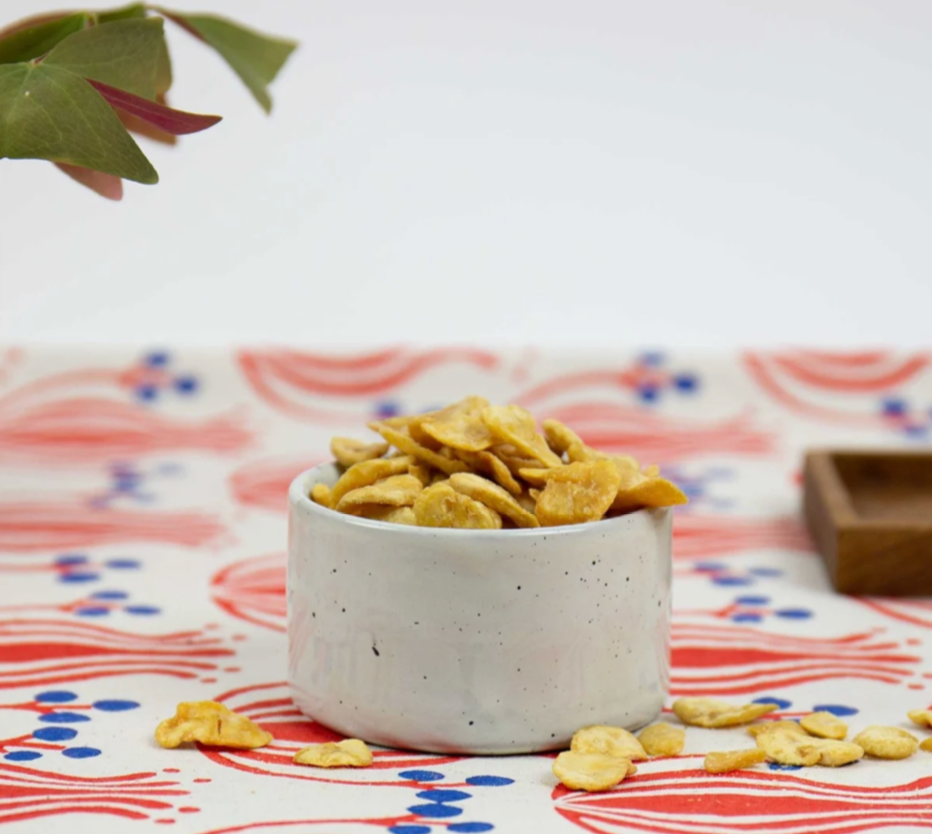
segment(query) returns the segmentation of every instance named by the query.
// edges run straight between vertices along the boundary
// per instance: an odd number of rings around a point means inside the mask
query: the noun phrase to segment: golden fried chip
[[[500,514],[481,503],[457,491],[447,483],[438,483],[423,490],[417,497],[414,503],[415,518],[419,526],[455,528],[488,529],[499,529],[503,526]]]
[[[502,463],[506,466],[513,475],[517,475],[521,469],[530,468],[536,468],[540,466],[540,462],[533,458],[526,457],[519,452],[515,447],[510,444],[497,444],[487,451],[494,456]]]
[[[358,739],[347,739],[336,743],[315,744],[305,747],[296,753],[293,759],[293,763],[323,768],[346,767],[366,767],[372,764],[374,758],[366,743]]]
[[[770,720],[752,725],[747,728],[747,733],[755,738],[763,732],[770,732],[775,730],[782,731],[806,737],[808,733],[802,729],[799,723],[791,720]]]
[[[857,744],[831,739],[811,737],[796,729],[790,730],[776,726],[779,722],[774,722],[769,731],[758,734],[756,740],[758,747],[764,751],[769,759],[780,764],[800,766],[812,766],[817,765],[833,767],[841,766],[863,758],[864,750]]]
[[[754,703],[737,706],[715,699],[697,698],[681,698],[674,702],[672,709],[684,724],[708,728],[718,728],[736,726],[749,723],[759,717],[778,709],[779,705],[771,703]]]
[[[359,488],[373,484],[384,478],[405,473],[409,465],[414,460],[409,456],[401,456],[393,458],[375,459],[356,464],[347,469],[337,482],[332,489],[331,500],[331,506],[335,507],[346,493]]]
[[[366,504],[352,508],[352,514],[360,517],[383,522],[413,526],[417,525],[415,514],[412,506],[391,506],[375,504]]]
[[[895,727],[874,725],[867,728],[854,737],[853,743],[861,747],[867,755],[883,759],[902,759],[910,757],[917,751],[919,744],[917,738],[907,731]]]
[[[331,489],[327,484],[321,483],[317,483],[312,487],[310,494],[311,499],[316,503],[327,508],[332,508],[332,493]]]
[[[841,740],[846,737],[848,730],[847,724],[830,712],[821,711],[809,714],[800,720],[800,726],[810,735],[828,739]]]
[[[272,735],[245,717],[231,711],[224,705],[210,701],[178,703],[174,717],[162,721],[156,728],[155,737],[159,745],[166,748],[175,748],[183,743],[197,742],[205,745],[247,749],[263,747],[273,740]]]
[[[637,738],[646,753],[650,756],[677,756],[682,752],[685,742],[685,730],[662,722],[647,727],[639,733]]]
[[[864,755],[864,751],[858,744],[832,739],[815,739],[815,745],[820,754],[819,765],[833,767],[842,766],[861,759]]]
[[[361,462],[382,457],[389,450],[389,444],[382,442],[368,443],[362,441],[344,437],[334,437],[331,441],[330,448],[335,460],[343,466],[348,467]]]
[[[593,449],[581,441],[570,444],[567,448],[566,453],[567,461],[571,463],[574,462],[586,462],[601,459],[605,459],[606,455]]]
[[[709,752],[704,759],[704,767],[707,772],[714,773],[725,773],[750,767],[765,761],[767,757],[765,752],[758,748],[753,748],[724,752]]]
[[[420,423],[420,427],[436,441],[455,450],[479,452],[489,448],[495,442],[495,438],[483,421],[481,415],[484,408],[488,407],[488,401],[480,397],[468,397],[468,398],[429,415]]]
[[[605,725],[594,725],[578,730],[571,739],[571,750],[576,753],[585,754],[593,753],[634,761],[648,759],[647,754],[638,739],[630,732],[622,728]]]
[[[500,459],[488,451],[472,452],[461,450],[455,450],[456,456],[470,467],[477,473],[490,477],[506,490],[516,496],[522,494],[522,486],[514,477],[511,471]]]
[[[805,767],[817,765],[822,755],[815,744],[820,740],[792,732],[775,729],[769,732],[760,733],[756,738],[756,744],[766,755],[768,759],[779,764]]]
[[[583,753],[564,751],[557,756],[552,765],[552,771],[564,786],[571,789],[591,792],[608,790],[623,781],[629,773],[631,762],[623,758],[594,753]]]
[[[542,425],[546,440],[552,451],[559,456],[564,455],[570,447],[576,445],[581,446],[585,445],[579,436],[559,420],[551,419],[544,419]]]
[[[430,485],[433,475],[433,473],[429,466],[415,461],[409,465],[407,473],[419,479],[424,487]]]
[[[923,751],[928,752],[932,752],[932,736],[926,738],[921,742],[919,746]]]
[[[408,474],[400,474],[383,479],[373,484],[350,491],[344,494],[336,505],[337,512],[353,513],[357,507],[376,504],[398,507],[413,505],[416,498],[423,488],[421,481],[415,476]]]
[[[594,461],[583,463],[574,463],[552,470],[553,474],[547,478],[546,484],[537,501],[535,513],[541,526],[555,526],[600,520],[610,506],[617,492],[619,477],[617,470],[610,461]]]
[[[547,467],[562,467],[562,459],[550,449],[545,440],[536,430],[536,423],[532,415],[524,409],[515,405],[506,406],[490,406],[484,409],[481,414],[483,421],[498,443],[513,445],[520,455],[534,459]]]
[[[619,513],[629,512],[645,508],[666,507],[688,503],[688,498],[679,487],[658,475],[647,475],[639,471],[633,473],[621,468],[622,477],[618,492],[611,506],[612,512]]]
[[[509,518],[519,527],[538,527],[539,523],[536,517],[521,507],[514,497],[501,487],[482,477],[471,473],[458,473],[450,476],[449,483],[456,491],[478,501],[502,515]]]
[[[928,710],[912,710],[907,713],[911,721],[918,726],[926,728],[932,727],[932,711]]]
[[[529,489],[527,492],[523,492],[515,497],[516,499],[523,509],[530,513],[534,514],[536,509],[536,501],[539,494],[538,490]]]
[[[383,438],[401,451],[449,475],[458,472],[468,471],[469,467],[463,461],[448,458],[439,452],[428,448],[415,440],[403,430],[390,428],[384,422],[369,423],[369,428],[381,434]]]

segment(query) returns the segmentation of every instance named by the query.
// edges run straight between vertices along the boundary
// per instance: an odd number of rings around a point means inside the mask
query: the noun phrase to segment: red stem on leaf
[[[222,117],[218,116],[191,113],[171,108],[92,79],[84,79],[95,88],[112,107],[121,110],[147,122],[167,133],[178,135],[194,133],[207,129],[218,123]]]
[[[204,41],[204,38],[198,30],[196,29],[182,16],[157,5],[148,5],[147,8],[163,16],[178,25],[190,34],[199,40]]]

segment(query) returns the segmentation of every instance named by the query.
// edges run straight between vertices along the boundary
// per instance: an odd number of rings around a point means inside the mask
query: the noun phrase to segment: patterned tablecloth
[[[162,824],[184,832],[287,834],[633,831],[688,834],[831,832],[932,827],[932,755],[893,762],[867,760],[839,769],[762,767],[719,777],[701,770],[705,751],[751,744],[744,732],[689,730],[684,755],[642,763],[637,775],[610,793],[587,795],[556,787],[549,757],[463,758],[378,750],[371,769],[323,772],[290,764],[295,749],[334,736],[295,711],[285,688],[285,494],[292,475],[325,458],[331,433],[357,434],[371,416],[427,409],[470,393],[523,404],[541,416],[559,416],[597,447],[633,453],[683,484],[693,500],[675,516],[672,694],[777,701],[785,717],[825,708],[845,717],[854,732],[874,722],[909,727],[905,712],[930,702],[932,603],[921,600],[852,599],[834,595],[798,516],[800,452],[813,445],[925,445],[931,420],[932,372],[927,355],[796,352],[710,356],[622,351],[572,355],[537,350],[389,349],[344,356],[270,350],[101,352],[0,350],[0,822],[19,832],[139,832]],[[151,732],[180,700],[216,699],[257,720],[274,733],[274,745],[254,752],[158,749]]]

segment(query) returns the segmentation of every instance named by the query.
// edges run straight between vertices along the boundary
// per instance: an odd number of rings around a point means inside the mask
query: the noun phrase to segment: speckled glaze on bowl
[[[668,689],[671,562],[671,514],[669,509],[645,511],[591,524],[524,530],[476,531],[408,527],[355,518],[322,508],[307,497],[315,482],[335,483],[337,468],[328,464],[300,475],[290,487],[288,586],[289,681],[295,704],[309,716],[339,732],[380,745],[440,753],[509,754],[565,748],[575,730],[588,724],[605,723],[635,729],[653,720],[662,708]]]

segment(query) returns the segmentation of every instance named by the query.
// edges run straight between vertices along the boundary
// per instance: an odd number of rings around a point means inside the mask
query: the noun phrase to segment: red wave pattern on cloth
[[[679,559],[726,556],[748,551],[765,549],[788,550],[803,553],[815,553],[815,547],[807,531],[800,521],[794,517],[752,518],[733,516],[702,516],[689,513],[680,513],[675,516],[673,528],[673,557]]]
[[[901,599],[873,597],[849,597],[852,601],[865,606],[876,612],[894,620],[925,628],[932,628],[932,601],[925,599]]]
[[[216,604],[230,615],[257,625],[283,633],[287,630],[286,621],[287,610],[286,597],[286,554],[278,553],[241,560],[224,568],[215,575],[211,582],[211,597]]]
[[[373,750],[374,763],[366,769],[340,772],[329,775],[324,771],[294,765],[292,760],[296,752],[307,745],[341,740],[347,738],[311,720],[294,706],[286,682],[273,682],[234,689],[218,696],[215,700],[252,719],[274,736],[273,743],[264,748],[250,751],[199,747],[202,753],[217,763],[253,774],[300,780],[321,781],[344,784],[393,784],[406,787],[409,783],[399,780],[395,771],[400,768],[432,767],[460,760],[459,756],[443,756],[377,748]]]
[[[58,503],[35,501],[0,502],[0,552],[31,552],[141,542],[165,543],[194,548],[214,542],[225,533],[225,528],[216,517],[194,512],[141,511],[89,506],[75,501]]]
[[[302,472],[316,466],[323,461],[319,458],[291,457],[258,460],[248,463],[234,471],[229,477],[228,482],[232,495],[239,504],[283,513],[287,511],[287,499],[288,489],[294,478]]]
[[[389,393],[426,372],[446,365],[467,363],[483,370],[493,370],[499,366],[499,357],[491,352],[469,348],[446,348],[421,351],[404,348],[390,348],[382,351],[345,357],[282,350],[240,351],[237,358],[241,371],[257,395],[268,404],[281,412],[300,419],[323,422],[352,420],[357,421],[366,415],[366,411],[341,411],[318,403],[315,398],[367,399]]]
[[[136,674],[158,674],[184,679],[195,679],[218,668],[217,661],[235,654],[224,645],[222,639],[208,635],[204,630],[177,632],[159,635],[140,635],[80,622],[45,619],[17,618],[0,621],[0,689],[50,684]]]
[[[0,763],[0,824],[61,814],[87,813],[112,815],[130,819],[147,819],[155,812],[173,809],[173,803],[165,798],[185,796],[189,793],[178,787],[179,782],[154,780],[155,773],[145,772],[109,777],[87,777],[50,773],[25,767]]]
[[[826,395],[837,400],[839,395],[863,396],[870,395],[871,412],[876,412],[878,396],[895,391],[900,386],[911,381],[927,368],[931,357],[920,353],[898,356],[886,351],[843,353],[799,350],[779,353],[747,352],[743,357],[745,367],[758,385],[774,399],[792,411],[814,418],[860,425],[880,427],[883,422],[877,413],[857,413],[855,401],[850,410],[824,405]]]
[[[237,416],[223,415],[197,422],[187,422],[168,418],[152,410],[133,404],[101,398],[73,398],[12,407],[0,407],[0,458],[26,461],[37,464],[86,464],[174,451],[200,451],[216,453],[236,452],[248,446],[252,438]]]
[[[775,440],[771,434],[755,429],[749,413],[712,424],[666,416],[644,408],[594,401],[584,401],[542,410],[540,416],[557,419],[569,425],[589,445],[605,451],[632,454],[649,463],[669,463],[695,455],[726,454],[759,456],[770,454],[775,449]]]
[[[912,675],[921,657],[903,652],[900,642],[884,640],[871,633],[852,634],[841,638],[817,638],[780,635],[742,626],[714,624],[703,625],[675,621],[672,628],[672,669],[671,696],[736,695],[775,690],[814,681],[831,680],[870,680],[899,685]]]
[[[583,794],[558,787],[553,794],[557,813],[583,829],[602,834],[619,834],[633,830],[664,834],[722,834],[733,831],[753,831],[757,834],[852,834],[859,831],[896,826],[932,828],[932,776],[901,785],[883,786],[834,785],[814,782],[794,775],[746,770],[724,775],[707,774],[703,769],[638,773],[616,790],[604,793]]]

